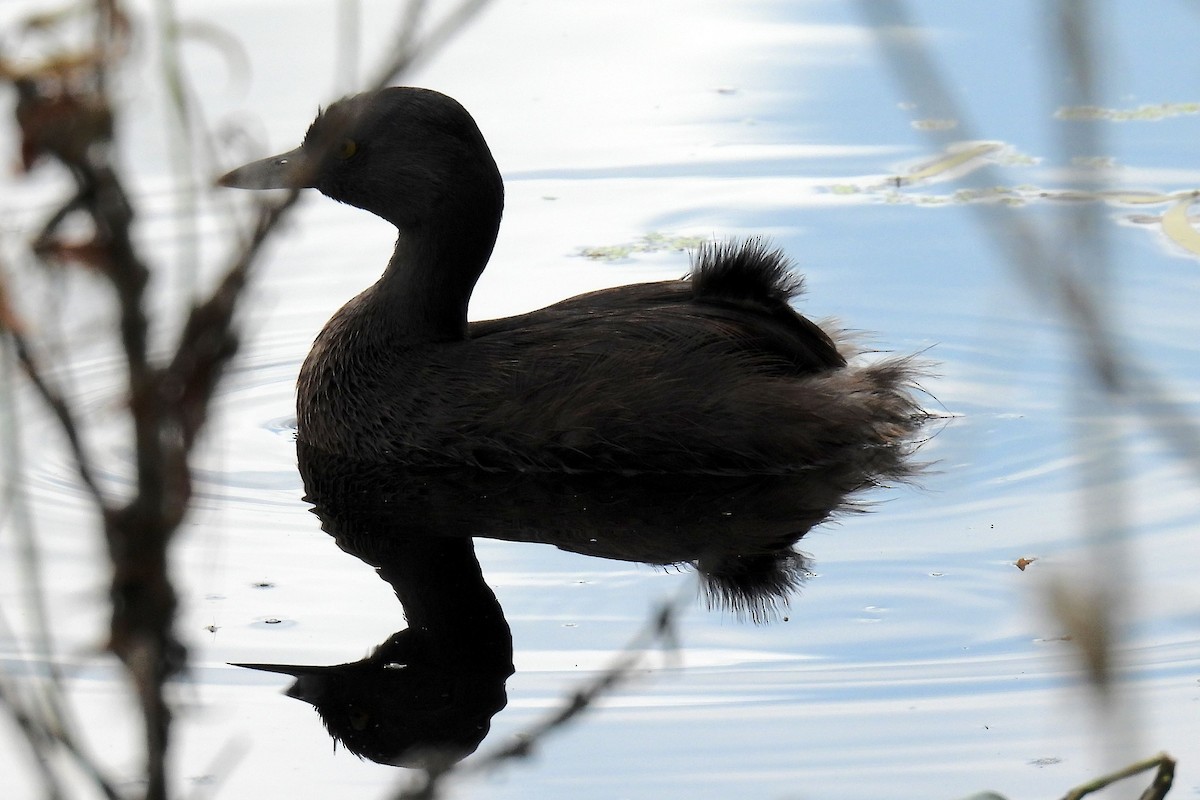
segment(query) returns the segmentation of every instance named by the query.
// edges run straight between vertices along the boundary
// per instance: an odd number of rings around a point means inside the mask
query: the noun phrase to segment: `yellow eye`
[[[345,160],[350,158],[356,154],[357,150],[357,143],[352,139],[347,138],[343,140],[335,150],[335,154],[338,159]]]

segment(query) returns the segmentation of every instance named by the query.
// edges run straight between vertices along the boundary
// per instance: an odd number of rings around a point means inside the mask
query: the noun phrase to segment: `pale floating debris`
[[[924,131],[941,131],[952,130],[958,127],[959,123],[957,119],[926,119],[922,120],[914,120],[910,124],[914,129]]]
[[[1071,202],[1084,202],[1093,201],[1099,199],[1100,195],[1096,192],[1084,190],[1069,189],[1067,190],[1046,190],[1041,192],[1039,196],[1044,199]]]
[[[1010,201],[1023,202],[1022,198],[1012,188],[1003,186],[975,189],[961,189],[954,192],[951,199],[957,203],[965,203],[995,201]]]
[[[925,206],[934,206],[957,205],[976,203],[996,203],[1009,206],[1021,206],[1027,202],[1026,198],[1016,191],[1008,187],[999,186],[990,188],[976,189],[959,189],[950,194],[923,194],[898,192],[893,190],[884,192],[880,196],[885,203]]]
[[[1192,115],[1200,113],[1200,102],[1178,102],[1144,105],[1131,109],[1119,109],[1096,106],[1069,106],[1061,107],[1053,114],[1056,119],[1071,121],[1112,121],[1116,122],[1139,121],[1156,121],[1182,115]]]
[[[1101,170],[1112,169],[1117,166],[1116,159],[1110,156],[1077,156],[1070,159],[1073,166],[1091,170]]]
[[[1106,202],[1133,205],[1157,205],[1172,202],[1178,199],[1178,194],[1165,194],[1160,192],[1123,190],[1125,191],[1108,191],[1100,193],[1100,198]]]
[[[1043,189],[1033,186],[1024,185],[1016,188],[1024,195],[1046,200],[1063,200],[1079,202],[1101,201],[1109,204],[1124,205],[1158,205],[1173,202],[1178,199],[1178,194],[1166,194],[1159,192],[1131,190],[1105,190],[1096,192],[1084,190],[1055,190]]]
[[[993,203],[1009,206],[1020,206],[1037,201],[1083,202],[1103,202],[1110,205],[1137,206],[1160,205],[1176,202],[1179,198],[1178,194],[1165,194],[1160,192],[1131,190],[1115,190],[1093,191],[1073,189],[1048,189],[1029,184],[959,189],[947,195],[907,193],[899,192],[892,188],[878,193],[882,200],[889,203],[934,206],[951,204]],[[1157,223],[1159,218],[1155,216],[1148,219]]]
[[[995,163],[1007,166],[1035,166],[1041,164],[1044,159],[1024,153],[1010,146],[1006,146],[1002,152],[998,153],[991,158]]]
[[[615,245],[588,247],[580,248],[578,255],[592,260],[613,261],[627,258],[634,254],[664,252],[683,252],[698,248],[708,240],[703,236],[669,236],[655,231],[641,236],[637,241]]]
[[[1132,214],[1125,217],[1125,221],[1131,224],[1138,225],[1158,225],[1161,221],[1161,216],[1149,214]]]
[[[1057,109],[1054,115],[1055,119],[1070,121],[1093,121],[1110,119],[1112,114],[1117,113],[1113,110],[1097,106],[1068,106]]]

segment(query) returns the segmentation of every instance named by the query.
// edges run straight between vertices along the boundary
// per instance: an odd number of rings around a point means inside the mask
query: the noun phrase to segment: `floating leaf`
[[[1189,222],[1188,213],[1197,196],[1193,193],[1188,193],[1162,215],[1161,226],[1164,233],[1174,242],[1192,253],[1200,255],[1200,234]]]
[[[980,143],[961,143],[948,148],[944,155],[911,171],[906,175],[897,177],[895,181],[897,185],[905,185],[930,180],[937,177],[954,177],[963,173],[976,162],[981,162],[984,157],[1002,149],[1002,145],[996,142],[984,142]]]

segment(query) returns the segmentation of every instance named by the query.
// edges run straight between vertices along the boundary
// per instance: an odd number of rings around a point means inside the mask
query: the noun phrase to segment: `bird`
[[[231,170],[217,181],[222,186],[251,189],[312,188],[335,200],[367,211],[398,228],[398,242],[380,278],[338,310],[320,332],[301,367],[297,383],[297,441],[323,452],[380,463],[522,472],[711,475],[788,475],[831,465],[872,475],[872,463],[885,464],[888,479],[897,477],[927,415],[914,397],[920,365],[910,356],[861,359],[841,331],[827,330],[794,309],[805,285],[789,256],[761,237],[709,242],[693,253],[690,273],[682,279],[633,284],[586,293],[528,313],[500,319],[468,321],[468,302],[497,240],[504,204],[504,182],[490,148],[472,116],[459,102],[430,88],[390,87],[343,98],[319,112],[297,149]]]

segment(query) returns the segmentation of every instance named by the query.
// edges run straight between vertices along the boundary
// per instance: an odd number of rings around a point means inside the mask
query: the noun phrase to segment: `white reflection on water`
[[[937,462],[921,489],[878,492],[873,514],[848,516],[803,540],[817,570],[784,621],[757,628],[699,608],[686,615],[682,669],[668,666],[605,702],[599,711],[503,779],[470,786],[470,797],[868,797],[955,797],[989,787],[1014,796],[1056,796],[1102,766],[1092,735],[1095,723],[1062,630],[1038,600],[1051,574],[1080,563],[1080,472],[1068,390],[1080,373],[1062,323],[1011,285],[1002,259],[984,245],[969,210],[953,203],[889,202],[882,193],[831,191],[829,187],[867,185],[933,159],[875,59],[868,35],[836,4],[617,4],[501,3],[412,81],[454,94],[476,115],[509,182],[502,237],[472,307],[475,318],[515,313],[589,288],[683,274],[687,259],[664,251],[605,264],[572,256],[582,247],[624,243],[652,231],[703,237],[767,232],[798,259],[809,278],[804,313],[837,316],[892,352],[928,351],[940,366],[926,387],[954,417],[922,453]],[[376,277],[389,252],[393,232],[366,214],[312,198],[274,249],[246,320],[255,333],[225,385],[198,475],[198,507],[177,550],[185,605],[181,626],[196,659],[176,761],[190,780],[203,776],[227,742],[248,750],[222,788],[226,796],[379,794],[396,773],[331,750],[310,708],[273,692],[283,679],[225,668],[226,661],[333,663],[355,659],[400,624],[395,598],[367,567],[338,551],[302,502],[289,427],[294,375],[314,333],[338,305]],[[1137,582],[1119,688],[1141,712],[1140,747],[1180,756],[1177,791],[1196,785],[1200,656],[1196,481],[1132,417],[1128,422],[1134,555],[1127,574]],[[528,545],[484,541],[478,555],[512,625],[517,671],[492,736],[503,741],[544,713],[633,635],[654,602],[690,577]],[[1054,110],[1031,103],[1047,89],[1042,60],[1030,47],[1038,5],[1016,4],[999,16],[976,4],[917,4],[982,133],[1035,160],[1004,166],[1013,185],[1063,189],[1064,166],[1054,163]],[[104,624],[87,504],[60,449],[31,449],[27,481],[45,543],[60,641],[82,713],[120,717],[119,680],[89,649]],[[1193,411],[1200,397],[1195,309],[1198,265],[1148,224],[1128,224],[1130,208],[1107,207],[1126,346],[1164,375]],[[244,105],[262,114],[272,150],[296,141],[333,79],[321,4],[281,43],[274,2],[220,20],[246,42],[257,73]],[[1111,29],[1128,68],[1108,75],[1113,108],[1191,98],[1196,18],[1170,6]],[[1167,193],[1195,187],[1199,117],[1183,115],[1156,122],[1121,122],[1109,138],[1121,188]],[[100,352],[79,358],[73,373],[88,420],[109,419],[121,401],[117,362]],[[107,483],[123,480],[121,432],[103,430],[96,440]],[[1061,217],[1054,203],[1037,200],[995,214],[1019,213],[1052,227]],[[898,191],[909,198],[973,187],[968,175]],[[104,733],[94,746],[117,764],[133,763],[120,736]],[[223,81],[197,87],[217,108],[230,106]],[[147,182],[161,186],[161,157],[150,147]],[[366,19],[391,19],[390,3],[366,4]],[[151,241],[169,242],[162,218],[151,218]],[[49,423],[30,427],[31,440],[48,435]],[[1039,557],[1024,573],[1013,561]],[[220,14],[215,3],[188,14]],[[4,658],[21,658],[5,638]],[[96,305],[88,294],[67,304]]]

